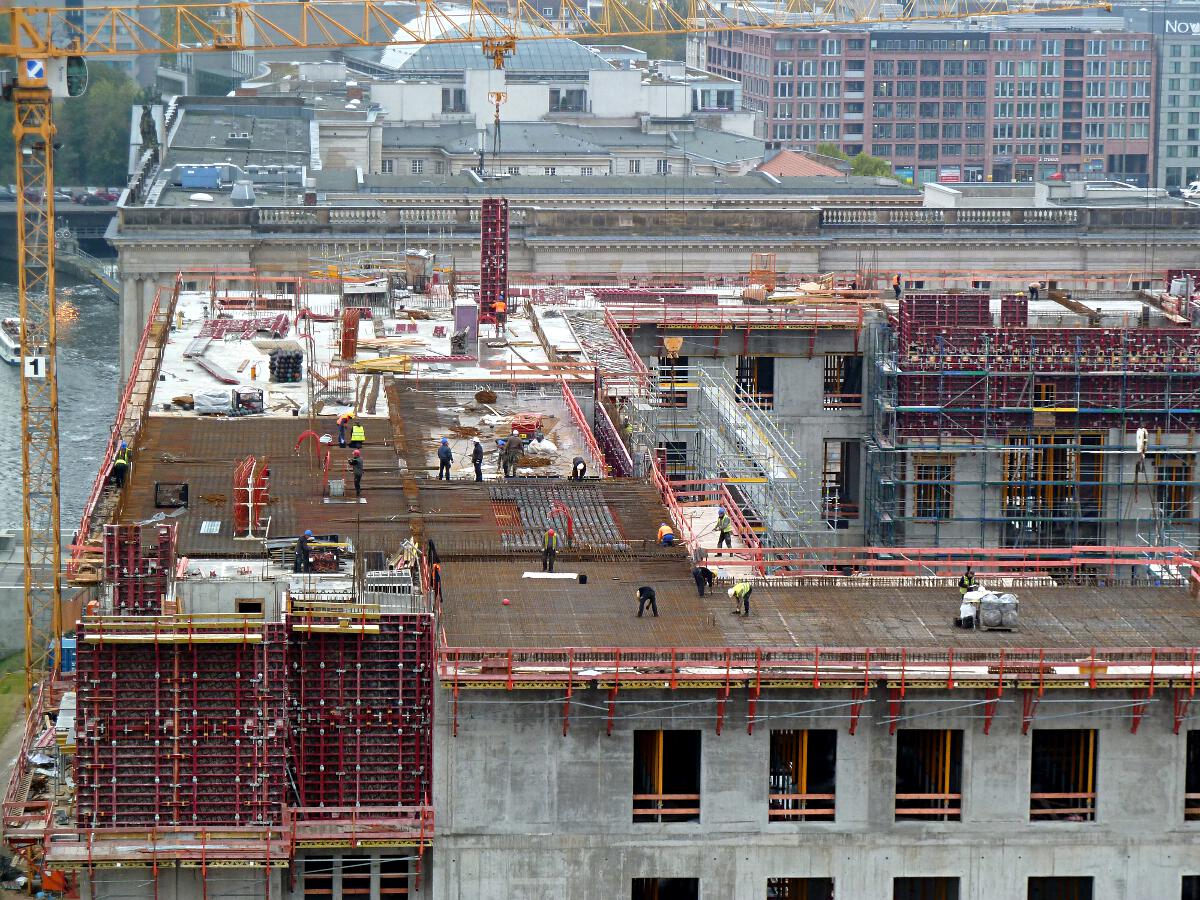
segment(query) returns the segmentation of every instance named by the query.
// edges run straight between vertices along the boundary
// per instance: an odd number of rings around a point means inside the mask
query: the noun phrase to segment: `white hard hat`
[[[730,598],[734,598],[734,588],[730,587],[732,588],[728,589],[727,593]]]

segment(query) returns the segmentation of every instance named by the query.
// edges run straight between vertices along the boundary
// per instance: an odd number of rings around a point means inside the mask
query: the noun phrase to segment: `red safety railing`
[[[735,534],[746,547],[761,548],[761,541],[724,482],[718,479],[671,481],[670,487],[682,506],[699,505],[723,507],[731,520]]]
[[[587,680],[606,686],[707,687],[718,679],[738,686],[783,682],[818,688],[825,682],[889,680],[898,684],[901,691],[909,684],[940,685],[952,690],[965,682],[967,687],[1021,685],[1041,688],[1059,685],[1094,688],[1125,684],[1134,679],[1153,684],[1193,682],[1199,670],[1195,648],[1006,648],[748,647],[717,648],[481,648],[441,647],[438,651],[439,674],[444,683],[462,685],[481,682],[491,686],[502,681],[509,691],[525,684],[559,684],[571,673],[588,672]]]
[[[336,844],[354,847],[365,841],[375,842],[384,841],[396,846],[414,846],[423,850],[432,844],[434,835],[434,811],[431,805],[416,806],[376,807],[364,806],[342,807],[294,807],[284,809],[284,830],[289,833],[292,853],[299,846],[310,844],[325,846]]]
[[[649,467],[651,483],[658,491],[661,499],[677,532],[680,541],[690,547],[694,546],[696,537],[692,531],[689,519],[684,515],[681,505],[677,499],[670,483],[659,469],[658,464],[653,464]]]
[[[596,471],[602,475],[607,474],[608,469],[603,451],[596,440],[591,427],[587,421],[577,400],[564,379],[560,384],[564,402],[568,409],[572,418],[582,437],[586,448],[594,463]]]
[[[669,304],[631,304],[618,302],[606,305],[606,310],[620,326],[651,325],[667,327],[706,329],[741,328],[813,329],[827,328],[861,330],[864,319],[863,306],[857,303],[833,303],[821,305],[755,306],[680,306]]]

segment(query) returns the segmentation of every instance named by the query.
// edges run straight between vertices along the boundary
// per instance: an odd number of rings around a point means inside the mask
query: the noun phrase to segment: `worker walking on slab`
[[[310,542],[313,536],[312,530],[307,530],[296,540],[294,565],[293,569],[294,573],[304,573],[313,571],[310,550]]]
[[[715,526],[719,535],[717,548],[732,548],[732,543],[733,523],[723,507],[719,507],[717,521]]]
[[[747,582],[740,582],[728,590],[727,594],[734,602],[734,607],[732,611],[735,614],[741,613],[743,616],[748,617],[750,613],[750,597],[752,593],[752,585]]]
[[[475,437],[473,441],[471,457],[471,461],[474,469],[475,482],[483,482],[482,469],[482,465],[484,457],[484,452],[482,444],[479,438]]]
[[[352,448],[361,448],[365,442],[365,429],[361,424],[355,421],[352,427],[349,445]]]
[[[346,448],[346,430],[353,422],[355,414],[351,411],[346,411],[339,415],[336,420],[338,432],[338,441],[339,447]]]
[[[973,571],[969,565],[959,580],[958,585],[960,592],[960,596],[964,596],[976,587],[976,580]]]
[[[118,489],[122,488],[125,482],[131,462],[131,453],[125,441],[121,441],[113,459],[112,466],[112,476],[113,482]]]
[[[583,481],[587,468],[585,459],[581,456],[575,456],[572,462],[572,480]]]
[[[364,465],[361,454],[361,450],[356,449],[347,463],[347,467],[351,470],[353,474],[354,486],[356,497],[361,498],[361,485],[364,469]]]
[[[558,537],[554,528],[551,527],[546,530],[543,540],[542,555],[542,572],[554,573],[554,564],[558,547]]]
[[[692,571],[693,576],[698,592],[698,597],[704,597],[706,587],[711,591],[715,583],[716,574],[710,569],[701,565],[696,565]]]
[[[651,586],[640,586],[637,592],[637,598],[639,602],[637,617],[642,617],[647,605],[655,618],[659,616],[656,601],[656,592]]]
[[[438,480],[450,480],[451,463],[453,458],[451,449],[447,438],[442,438],[440,444],[437,454],[439,461]]]
[[[519,436],[512,436],[506,442],[502,454],[504,477],[515,477],[523,452],[522,442]]]
[[[495,303],[493,309],[495,321],[495,337],[500,337],[504,331],[506,323],[507,311],[507,304],[502,293]]]
[[[898,301],[901,299],[902,287],[902,273],[897,272],[893,277],[892,284],[895,300]]]
[[[673,545],[675,537],[672,527],[664,521],[660,526],[657,533],[657,542],[663,546],[669,547]]]

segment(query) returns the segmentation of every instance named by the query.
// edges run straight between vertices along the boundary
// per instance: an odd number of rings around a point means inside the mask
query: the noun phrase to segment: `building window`
[[[1155,483],[1160,516],[1165,519],[1179,520],[1192,518],[1192,457],[1175,454],[1165,453],[1155,455],[1153,459]]]
[[[834,821],[835,815],[837,731],[833,730],[807,730],[773,730],[770,735],[769,820],[791,822],[814,821]]]
[[[419,159],[410,160],[410,174],[415,175],[419,175],[423,174],[424,168],[424,161]]]
[[[446,168],[445,161],[441,160],[436,160],[434,164],[434,170],[435,174],[441,175],[445,173]]]
[[[1027,900],[1093,900],[1093,880],[1091,876],[1054,876],[1052,877],[1032,877],[1028,878]]]
[[[639,730],[634,732],[633,796],[633,822],[677,822],[700,821],[700,762],[701,732],[697,730]]]
[[[933,876],[935,877],[899,877],[893,879],[893,900],[959,900],[959,881],[958,877]]]
[[[1184,817],[1186,821],[1200,821],[1200,730],[1188,730],[1187,735],[1185,781],[1185,806]]]
[[[312,896],[316,897],[333,895],[334,869],[334,859],[330,857],[313,857],[305,856],[302,863],[302,887],[305,896]]]
[[[823,409],[835,409],[862,408],[862,370],[863,358],[862,354],[826,354],[825,359],[823,395]]]
[[[518,166],[508,166],[506,169],[507,174],[511,175],[516,176],[521,174],[521,168]]]
[[[592,176],[594,173],[593,167],[587,166],[580,168],[580,176]]]
[[[858,501],[859,485],[860,445],[859,440],[825,439],[824,446],[822,476],[822,507],[824,519],[836,523],[858,518],[859,505]]]
[[[462,113],[466,112],[466,90],[455,88],[443,88],[441,92],[442,104],[442,113]]]
[[[1182,877],[1181,900],[1200,900],[1200,875],[1186,875]]]
[[[661,159],[656,161],[656,174],[661,175],[668,175],[671,171],[671,166],[669,160]]]
[[[392,174],[394,170],[394,161],[391,159],[383,159],[381,162],[381,174]]]
[[[1034,821],[1095,821],[1096,783],[1095,778],[1097,731],[1093,729],[1035,729],[1032,733],[1031,758],[1030,819]]]
[[[918,454],[913,457],[914,467],[914,513],[917,518],[942,520],[952,518],[954,488],[953,484],[954,462],[949,454]]]
[[[834,900],[834,883],[832,878],[821,878],[797,877],[795,878],[774,878],[768,879],[767,888],[767,900]]]
[[[631,896],[632,900],[699,900],[699,878],[633,878]]]
[[[689,376],[688,367],[688,357],[684,356],[677,357],[659,357],[660,405],[666,407],[683,408],[687,406],[687,389],[674,389],[673,385],[677,382],[686,382]]]
[[[641,160],[632,159],[628,161],[628,173],[632,175],[641,175]]]
[[[962,731],[949,729],[902,729],[897,732],[895,820],[938,821],[961,821],[962,791]]]
[[[741,393],[740,399],[750,401],[761,409],[774,409],[774,388],[775,358],[766,356],[738,356],[737,361],[737,371],[736,380]]]

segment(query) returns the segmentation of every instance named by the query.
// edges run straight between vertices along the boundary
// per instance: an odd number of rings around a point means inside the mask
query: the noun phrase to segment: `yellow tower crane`
[[[0,11],[0,21],[9,26],[0,41],[0,60],[11,59],[17,67],[4,87],[4,96],[13,103],[16,154],[21,350],[23,514],[27,695],[44,675],[57,669],[62,625],[54,267],[53,100],[81,94],[86,85],[86,60],[145,54],[366,48],[393,45],[476,43],[499,69],[521,42],[552,39],[607,40],[644,36],[766,29],[799,30],[1110,8],[1109,3],[1086,0],[921,0],[896,6],[889,0],[615,0],[562,0],[559,16],[548,18],[529,0],[508,0],[508,11],[500,13],[478,0],[455,4],[422,0],[413,18],[399,19],[392,4],[379,0],[267,0],[256,2],[9,7]]]

